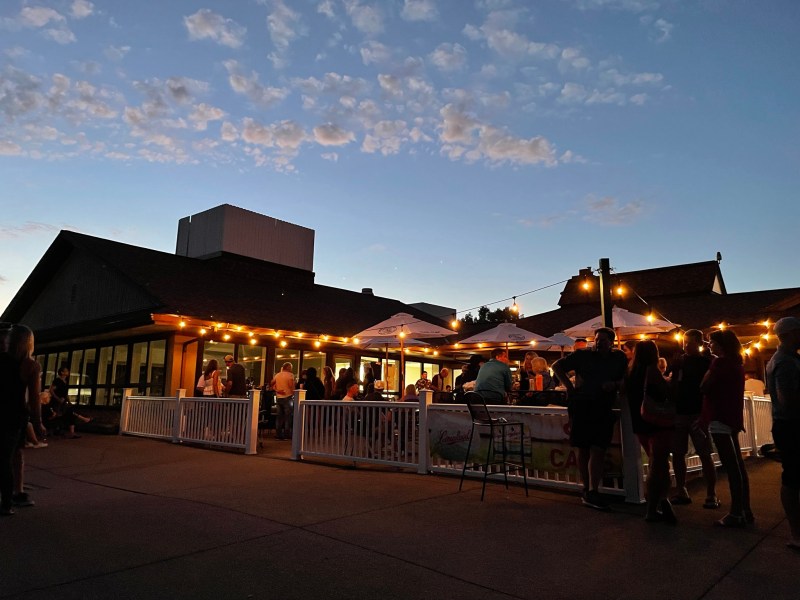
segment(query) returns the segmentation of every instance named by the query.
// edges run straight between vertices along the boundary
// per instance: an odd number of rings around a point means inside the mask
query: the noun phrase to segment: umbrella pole
[[[403,339],[404,338],[400,337],[400,354],[401,360],[400,383],[400,390],[402,393],[405,389],[405,373],[404,366],[405,368],[404,353],[404,348]]]

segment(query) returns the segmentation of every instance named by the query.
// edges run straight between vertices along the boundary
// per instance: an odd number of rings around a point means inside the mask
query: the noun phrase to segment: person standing
[[[513,381],[510,369],[508,365],[509,360],[507,350],[498,347],[491,352],[491,359],[482,366],[478,373],[475,385],[475,391],[481,394],[486,402],[490,404],[505,404],[507,393],[512,390]]]
[[[282,366],[281,371],[276,374],[270,383],[270,387],[276,391],[277,416],[276,421],[276,436],[278,440],[292,439],[293,413],[293,400],[295,385],[295,381],[292,371],[292,362],[285,362]]]
[[[70,372],[68,368],[64,366],[58,370],[58,375],[53,381],[50,387],[49,392],[52,405],[55,400],[55,405],[51,407],[55,414],[67,427],[66,439],[77,439],[82,436],[75,434],[75,426],[78,421],[85,423],[91,420],[75,412],[73,405],[69,402],[68,393],[68,383]]]
[[[774,333],[778,336],[779,344],[778,349],[767,365],[767,383],[772,403],[773,425],[772,430],[774,442],[780,453],[782,464],[782,470],[780,498],[790,529],[790,539],[787,545],[790,549],[800,552],[800,357],[797,353],[800,348],[800,319],[793,317],[786,317],[777,321],[774,326]]]
[[[702,411],[699,421],[703,427],[708,427],[723,467],[727,473],[731,499],[729,512],[714,524],[723,527],[742,527],[755,521],[751,510],[749,480],[741,453],[738,436],[743,429],[744,375],[742,347],[736,335],[730,329],[714,331],[709,334],[710,348],[714,358],[700,386],[704,395]]]
[[[703,333],[696,329],[690,329],[683,335],[683,354],[674,361],[670,373],[671,377],[670,381],[676,403],[676,412],[675,427],[672,443],[672,455],[676,492],[670,499],[672,504],[683,505],[691,503],[691,498],[685,484],[686,480],[687,468],[685,457],[688,450],[688,441],[690,437],[700,459],[706,484],[706,498],[703,504],[703,508],[714,509],[720,507],[716,492],[716,468],[712,456],[713,451],[710,434],[707,428],[698,423],[702,407],[703,398],[700,385],[711,364],[712,358],[703,346]]]
[[[247,398],[247,393],[246,374],[243,366],[235,362],[233,356],[229,354],[223,358],[227,368],[227,376],[225,386],[225,396],[232,398]]]
[[[305,386],[306,394],[305,398],[308,400],[323,400],[325,395],[325,387],[322,381],[318,378],[316,368],[314,367],[309,367],[306,371],[306,377]]]
[[[426,371],[422,371],[420,379],[419,378],[416,383],[415,386],[418,392],[420,392],[430,387],[430,382],[428,378],[428,374]]]
[[[583,485],[582,503],[587,506],[602,510],[607,508],[607,503],[599,492],[599,488],[603,473],[606,451],[611,442],[616,418],[612,411],[626,373],[628,362],[623,352],[613,348],[615,333],[612,329],[604,327],[596,330],[593,349],[578,350],[554,363],[552,370],[565,387],[568,395],[570,426],[570,444],[578,449],[578,465]],[[570,370],[576,373],[575,385],[568,376]]]
[[[332,368],[329,366],[325,366],[323,369],[324,400],[329,400],[334,399],[335,389],[335,380]]]
[[[216,359],[211,359],[208,362],[201,378],[198,382],[198,387],[202,379],[202,393],[203,397],[221,397],[222,391],[219,375],[218,363]]]

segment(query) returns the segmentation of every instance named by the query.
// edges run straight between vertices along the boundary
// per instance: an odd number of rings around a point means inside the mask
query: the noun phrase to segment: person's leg
[[[651,463],[653,482],[650,491],[656,500],[666,520],[673,523],[677,522],[668,497],[670,486],[669,458],[672,439],[672,432],[668,430],[662,430],[653,434],[651,447],[652,453]]]
[[[283,439],[286,420],[286,406],[284,398],[277,398],[276,401],[277,410],[276,421],[276,437],[279,439]]]
[[[739,462],[736,455],[736,449],[739,445],[734,443],[733,435],[727,434],[713,433],[712,436],[723,466],[725,469],[728,477],[731,500],[729,514],[737,518],[743,518],[743,488],[742,475],[740,471]]]
[[[590,448],[586,447],[580,447],[578,450],[578,466],[584,493],[587,493],[590,489],[590,482],[591,482],[589,469],[590,461]]]
[[[18,431],[3,431],[0,435],[0,506],[5,514],[13,514],[12,506],[12,502],[14,483],[14,459],[17,448],[19,436]]]
[[[287,437],[291,440],[293,433],[293,425],[294,403],[294,398],[293,396],[286,399],[287,403],[286,412],[287,423],[286,426]]]
[[[600,484],[602,480],[605,464],[606,447],[591,446],[588,468],[590,485],[590,489],[594,491],[599,491]]]
[[[676,485],[676,492],[675,496],[678,498],[688,498],[689,496],[686,486],[686,462],[685,457],[688,450],[688,444],[689,432],[687,424],[687,417],[684,415],[678,415],[672,441],[672,464],[674,472]]]
[[[741,451],[738,433],[731,436],[734,449],[735,455],[741,482],[742,508],[742,512],[748,522],[753,522],[753,517],[750,499],[750,493],[749,478]]]
[[[712,457],[713,449],[711,442],[711,435],[707,428],[698,425],[693,426],[690,430],[690,435],[697,454],[701,462],[703,477],[705,478],[707,490],[706,495],[706,504],[712,503],[717,500],[716,493],[716,483],[717,479],[716,470],[716,466]]]

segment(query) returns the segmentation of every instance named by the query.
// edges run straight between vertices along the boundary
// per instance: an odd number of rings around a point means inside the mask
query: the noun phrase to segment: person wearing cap
[[[773,426],[772,431],[774,442],[780,453],[782,464],[782,482],[780,494],[781,502],[790,527],[790,541],[786,544],[792,550],[800,552],[800,357],[797,353],[800,348],[800,319],[793,317],[786,317],[777,321],[774,326],[774,332],[779,340],[778,349],[767,365],[767,383],[772,403]]]
[[[225,386],[225,396],[233,398],[247,398],[246,374],[243,366],[234,362],[234,357],[229,354],[223,358],[227,368],[227,376]]]

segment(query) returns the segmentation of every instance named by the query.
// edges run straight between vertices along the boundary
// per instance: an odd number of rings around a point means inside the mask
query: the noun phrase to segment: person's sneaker
[[[28,494],[23,492],[24,493],[14,494],[12,496],[12,502],[13,506],[20,507],[27,507],[34,506],[35,502],[30,498]]]
[[[12,507],[8,507],[2,506],[4,507],[0,507],[0,516],[11,516],[15,514],[15,512]]]
[[[604,510],[608,509],[608,504],[601,494],[595,490],[590,490],[583,495],[582,499],[582,503],[586,506],[600,510]]]

